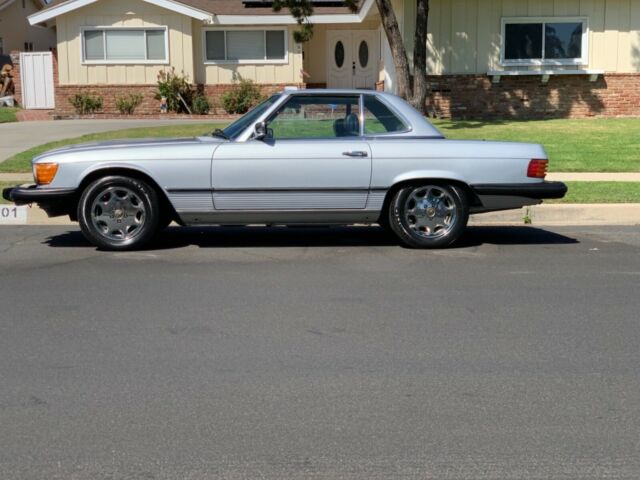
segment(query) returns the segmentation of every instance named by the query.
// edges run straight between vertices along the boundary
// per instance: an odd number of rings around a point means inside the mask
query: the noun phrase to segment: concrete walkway
[[[560,172],[556,173],[549,173],[546,178],[548,181],[566,181],[587,182],[602,181],[625,182],[640,182],[640,172],[603,173],[593,172],[586,172],[582,173],[574,172],[563,173]]]
[[[7,123],[0,124],[0,162],[5,160],[20,152],[49,142],[78,137],[87,134],[141,127],[151,127],[183,123],[203,123],[203,120],[119,120],[75,120],[53,121],[42,121]]]

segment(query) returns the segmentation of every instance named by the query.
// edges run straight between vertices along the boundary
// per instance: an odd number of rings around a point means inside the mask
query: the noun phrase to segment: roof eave
[[[33,25],[39,24],[96,2],[99,0],[71,0],[33,14],[28,17],[29,23]],[[186,16],[206,22],[212,22],[212,16],[210,13],[194,8],[173,0],[143,0],[144,2],[155,5]]]

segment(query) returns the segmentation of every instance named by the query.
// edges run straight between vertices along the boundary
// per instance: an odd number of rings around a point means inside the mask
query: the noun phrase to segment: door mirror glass
[[[267,130],[266,123],[264,122],[259,122],[255,124],[254,129],[254,138],[258,140],[261,140],[267,137]]]

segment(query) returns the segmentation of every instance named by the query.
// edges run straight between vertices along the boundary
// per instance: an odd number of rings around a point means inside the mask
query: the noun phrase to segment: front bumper
[[[545,199],[554,199],[563,198],[567,192],[567,186],[561,182],[545,182],[531,183],[505,184],[481,184],[471,185],[472,190],[479,196],[500,196],[523,197],[540,200]]]
[[[74,188],[43,188],[36,185],[23,185],[4,189],[2,195],[4,199],[19,205],[23,205],[37,203],[50,217],[69,214],[73,213],[77,197],[77,190]]]

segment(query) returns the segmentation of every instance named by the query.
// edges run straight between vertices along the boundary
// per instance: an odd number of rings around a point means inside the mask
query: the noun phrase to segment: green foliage
[[[287,8],[295,19],[300,27],[300,29],[294,32],[294,40],[298,43],[308,42],[313,36],[313,25],[309,22],[309,18],[313,15],[314,10],[312,0],[274,0],[272,7],[274,11],[278,12],[285,8]],[[358,8],[358,0],[345,0],[344,3],[351,11],[356,12]]]
[[[127,114],[129,115],[134,113],[136,108],[142,103],[143,99],[143,95],[137,93],[135,94],[130,94],[124,97],[117,97],[115,102],[117,107],[121,114]]]
[[[177,113],[186,113],[187,109],[180,99],[180,95],[187,105],[192,105],[193,93],[192,85],[188,82],[188,76],[177,74],[174,67],[170,71],[160,71],[157,78],[158,90],[155,97],[158,100],[164,97],[167,101],[168,110]]]
[[[230,114],[243,114],[264,99],[258,87],[250,80],[244,79],[240,79],[239,83],[234,85],[233,89],[222,95],[222,101],[225,111]]]
[[[79,115],[82,115],[94,113],[102,109],[103,105],[103,98],[99,96],[95,96],[89,93],[78,93],[69,99],[69,101]]]
[[[197,94],[193,99],[192,112],[198,115],[203,115],[207,114],[210,110],[210,103],[206,96],[201,94]]]

